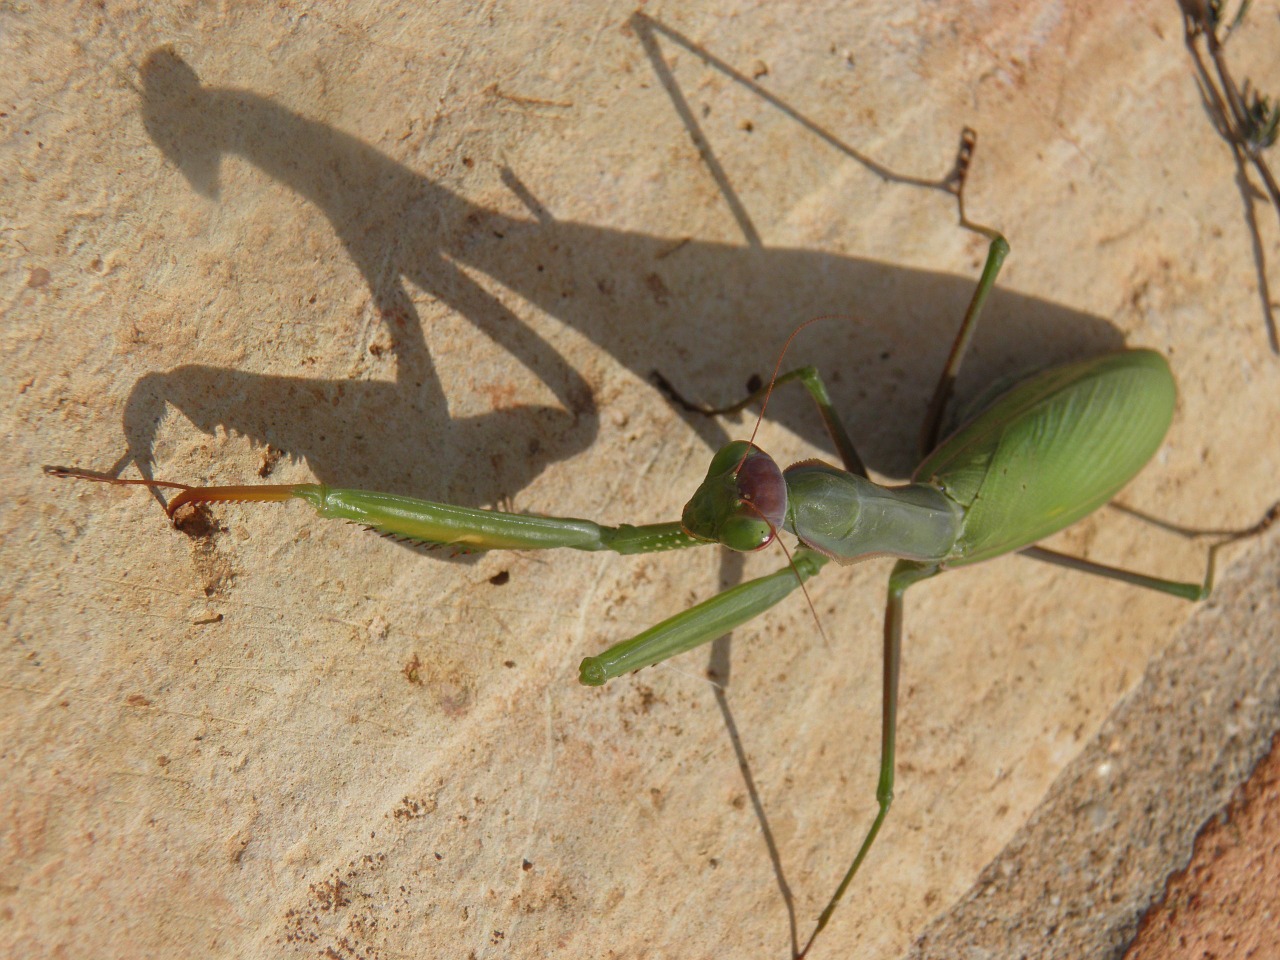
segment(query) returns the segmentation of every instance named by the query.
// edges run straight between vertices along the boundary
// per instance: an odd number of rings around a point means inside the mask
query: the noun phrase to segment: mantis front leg
[[[46,467],[48,475],[124,485],[162,487],[181,491],[165,508],[171,518],[182,506],[213,502],[279,502],[297,498],[310,504],[321,517],[347,520],[392,537],[464,550],[565,548],[633,554],[673,550],[707,543],[684,532],[679,522],[609,526],[578,518],[550,517],[462,507],[391,494],[307,484],[198,487],[164,481],[120,479],[62,467]],[[828,559],[807,549],[796,552],[792,566],[725,591],[581,663],[580,682],[593,686],[710,642],[772,607],[824,566]]]
[[[633,638],[615,645],[598,656],[585,658],[580,665],[580,682],[586,685],[601,685],[608,680],[661,661],[723,636],[777,604],[803,582],[813,576],[828,562],[827,558],[805,548],[794,553],[791,565],[766,576],[749,581],[729,589],[652,627]]]
[[[163,487],[182,491],[165,508],[170,518],[184,505],[217,502],[279,502],[298,498],[310,504],[320,517],[352,521],[383,535],[419,543],[466,550],[568,548],[591,551],[608,550],[623,554],[656,552],[703,544],[683,531],[679,522],[609,527],[584,519],[530,515],[456,506],[392,494],[314,484],[286,484],[202,487],[155,480],[127,480],[61,467],[45,467],[48,475],[124,485]]]

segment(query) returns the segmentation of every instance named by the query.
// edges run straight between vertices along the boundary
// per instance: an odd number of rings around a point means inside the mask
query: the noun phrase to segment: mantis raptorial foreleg
[[[791,565],[766,576],[742,583],[664,621],[631,639],[615,645],[599,656],[584,658],[580,666],[580,682],[589,685],[600,685],[608,680],[661,661],[722,636],[774,606],[822,568],[829,559],[809,550],[795,551]]]
[[[389,537],[462,551],[500,549],[537,549],[568,548],[589,551],[607,550],[626,555],[679,549],[704,543],[683,532],[679,522],[609,526],[582,519],[519,514],[456,506],[398,495],[312,484],[293,484],[199,487],[162,481],[121,479],[69,468],[45,467],[46,474],[123,485],[172,488],[182,491],[165,508],[171,518],[182,506],[214,502],[279,502],[297,498],[309,502],[321,518],[349,520]]]

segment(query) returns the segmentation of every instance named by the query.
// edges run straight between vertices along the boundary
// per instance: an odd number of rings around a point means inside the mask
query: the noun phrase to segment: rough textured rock
[[[1150,960],[1154,958],[1264,958],[1275,951],[1275,920],[1280,911],[1280,831],[1276,823],[1280,794],[1280,753],[1273,738],[1271,750],[1236,795],[1222,817],[1211,820],[1196,840],[1195,855],[1187,869],[1174,876],[1157,908],[1145,915],[1138,937],[1126,955],[1127,960]]]

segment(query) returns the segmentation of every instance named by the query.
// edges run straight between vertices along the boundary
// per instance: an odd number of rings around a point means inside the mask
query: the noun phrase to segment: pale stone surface
[[[832,889],[874,807],[883,562],[825,572],[812,589],[829,648],[798,597],[725,644],[593,691],[575,684],[577,660],[779,558],[721,561],[713,551],[644,558],[530,552],[448,562],[285,507],[225,507],[210,539],[183,537],[144,493],[50,481],[41,463],[107,468],[128,452],[153,457],[156,475],[190,482],[321,481],[617,522],[674,518],[722,437],[751,425],[687,421],[648,382],[654,368],[699,399],[735,400],[750,374],[767,372],[793,324],[822,313],[847,315],[808,330],[791,358],[820,363],[872,468],[899,477],[911,468],[916,425],[985,251],[940,192],[883,180],[825,136],[909,176],[941,177],[964,124],[981,132],[969,212],[1005,230],[1014,247],[961,389],[970,396],[998,376],[1128,343],[1169,355],[1182,393],[1169,441],[1123,499],[1184,524],[1243,526],[1277,498],[1280,364],[1268,349],[1232,161],[1201,110],[1175,4],[647,4],[651,27],[620,3],[133,4],[108,3],[7,5],[0,14],[3,201],[0,561],[5,650],[0,671],[4,823],[0,935],[18,955],[787,957],[790,889],[800,937]],[[897,957],[968,892],[1195,609],[1011,557],[933,581],[909,594],[898,799],[883,838],[815,956]],[[1058,539],[1061,549],[1191,580],[1201,550],[1106,511]],[[759,440],[785,460],[830,454],[801,397],[778,396]],[[1275,596],[1272,537],[1234,553],[1223,604]],[[1260,9],[1237,49],[1263,88],[1278,89],[1275,15]],[[1209,723],[1195,732],[1215,757],[1241,739]],[[1277,223],[1263,212],[1263,243],[1276,263]],[[671,32],[762,88],[709,66]],[[722,701],[704,677],[710,659],[728,686]],[[1222,630],[1250,618],[1233,605]]]

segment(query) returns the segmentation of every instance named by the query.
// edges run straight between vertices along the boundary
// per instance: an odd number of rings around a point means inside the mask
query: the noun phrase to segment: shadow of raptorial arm
[[[135,461],[147,472],[156,427],[168,403],[178,408],[202,431],[221,426],[305,459],[324,482],[365,483],[391,491],[485,503],[516,493],[550,462],[580,451],[595,438],[596,414],[592,389],[574,367],[505,305],[465,274],[447,252],[486,213],[351,136],[301,116],[249,91],[203,86],[192,69],[168,48],[154,51],[142,68],[142,115],[148,134],[199,194],[220,199],[219,167],[224,154],[238,154],[286,187],[311,201],[323,214],[364,278],[379,316],[389,333],[395,364],[395,382],[270,376],[196,365],[150,374],[135,385],[126,406],[125,427],[129,449],[116,468]],[[474,417],[450,418],[406,278],[463,314],[549,386],[562,406],[511,405]]]

